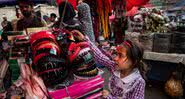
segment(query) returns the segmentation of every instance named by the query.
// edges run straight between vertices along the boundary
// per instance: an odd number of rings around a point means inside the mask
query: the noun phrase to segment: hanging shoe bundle
[[[69,55],[68,56],[70,61],[70,65],[73,69],[75,76],[82,78],[93,77],[95,77],[98,73],[98,72],[95,62],[93,58],[93,54],[90,49],[88,42],[84,41],[78,41],[76,42],[72,42],[69,47],[68,50]]]
[[[67,66],[65,60],[59,58],[61,52],[60,48],[57,43],[55,37],[51,32],[45,31],[41,31],[30,35],[30,39],[31,47],[33,55],[33,68],[42,78],[43,79],[46,86],[52,87],[58,84],[61,84],[66,79],[68,72]]]

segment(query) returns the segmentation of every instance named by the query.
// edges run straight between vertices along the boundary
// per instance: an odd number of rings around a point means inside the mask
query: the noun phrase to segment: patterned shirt
[[[141,75],[140,74],[139,70],[137,68],[133,69],[132,73],[127,76],[123,78],[120,78],[120,72],[115,70],[115,62],[109,59],[108,57],[101,53],[101,52],[93,43],[89,41],[91,50],[93,51],[95,60],[102,65],[108,67],[111,72],[111,75],[109,85],[110,93],[107,99],[144,99],[145,82]]]

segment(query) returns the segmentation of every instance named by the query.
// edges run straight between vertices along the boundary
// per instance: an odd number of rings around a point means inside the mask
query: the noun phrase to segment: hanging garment
[[[99,24],[102,28],[101,27],[104,38],[107,38],[105,39],[109,38],[110,33],[109,32],[109,16],[111,12],[111,4],[110,0],[97,0],[98,4],[98,6],[97,10],[99,17],[98,15],[99,19]]]
[[[82,30],[84,34],[85,34],[89,37],[92,42],[95,42],[95,38],[93,29],[91,17],[90,8],[88,4],[86,3],[81,3],[77,6],[79,21],[81,22],[82,26]]]

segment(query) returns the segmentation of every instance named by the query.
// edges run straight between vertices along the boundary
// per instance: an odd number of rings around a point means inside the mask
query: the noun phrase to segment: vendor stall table
[[[150,52],[144,52],[144,59],[149,60],[160,61],[174,63],[181,63],[185,65],[185,54],[170,53],[164,53]]]
[[[150,69],[147,74],[147,77],[151,80],[155,80],[165,82],[169,79],[172,73],[172,72],[177,71],[179,75],[181,80],[184,81],[185,81],[185,54],[169,53],[163,53],[153,52],[149,52],[145,51],[143,57],[146,63]]]
[[[185,54],[169,53],[165,53],[149,52],[144,52],[144,59],[147,64],[148,65],[150,69],[147,74],[148,79],[151,80],[155,80],[165,82],[171,77],[172,72],[176,71],[177,73],[177,78],[180,79],[183,84],[183,88],[185,88]],[[185,96],[185,91],[184,94]]]

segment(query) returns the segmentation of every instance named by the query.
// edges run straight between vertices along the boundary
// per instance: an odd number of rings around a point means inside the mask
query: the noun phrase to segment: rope
[[[59,28],[61,28],[59,29],[63,28],[63,21],[64,15],[66,11],[66,8],[68,0],[66,0],[65,3],[64,10],[62,14],[62,17]]]

